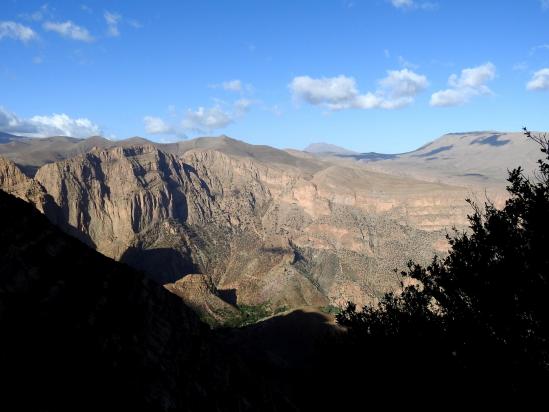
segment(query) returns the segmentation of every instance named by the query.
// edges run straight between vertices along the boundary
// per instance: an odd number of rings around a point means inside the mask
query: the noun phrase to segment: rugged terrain
[[[447,247],[444,236],[452,226],[463,227],[469,208],[464,198],[483,192],[482,180],[477,178],[484,170],[459,172],[460,163],[446,169],[450,177],[421,174],[429,157],[452,153],[445,141],[432,143],[416,152],[381,161],[366,161],[358,155],[323,153],[316,154],[251,145],[226,137],[196,139],[167,145],[155,144],[139,138],[116,142],[97,137],[84,140],[66,138],[28,139],[12,136],[0,145],[0,154],[14,161],[0,160],[0,187],[32,203],[58,225],[105,255],[132,265],[168,287],[204,312],[231,312],[236,305],[267,308],[267,313],[290,308],[340,306],[350,299],[360,305],[374,301],[387,291],[399,286],[399,278],[392,269],[403,268],[410,258],[424,263],[435,253],[444,253]],[[203,296],[213,296],[205,307],[189,300],[185,287],[196,289]],[[498,143],[478,146],[500,149],[506,137],[477,137]],[[188,274],[203,275],[208,282],[176,282]],[[409,164],[414,161],[412,177],[404,176]],[[230,306],[224,309],[219,297]],[[461,135],[452,137],[456,142],[462,140]],[[503,163],[510,159],[499,156]]]

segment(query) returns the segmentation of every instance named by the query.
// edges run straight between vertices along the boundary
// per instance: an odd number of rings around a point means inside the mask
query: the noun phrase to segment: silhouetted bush
[[[526,136],[540,144],[545,159],[538,161],[538,171],[533,178],[526,176],[521,168],[509,171],[507,190],[510,196],[501,211],[488,202],[482,209],[470,201],[474,211],[469,217],[471,230],[448,237],[451,248],[448,256],[443,259],[435,257],[427,268],[410,261],[408,271],[401,274],[409,280],[401,293],[388,294],[377,307],[366,307],[359,311],[352,302],[337,317],[338,323],[348,329],[348,333],[330,346],[327,357],[332,361],[330,373],[349,377],[343,386],[338,382],[335,390],[351,396],[384,396],[388,393],[407,396],[414,400],[441,397],[455,401],[479,396],[496,400],[541,397],[549,386],[549,241],[549,145],[545,136],[534,136],[525,129]],[[360,372],[359,384],[351,383],[352,370]]]

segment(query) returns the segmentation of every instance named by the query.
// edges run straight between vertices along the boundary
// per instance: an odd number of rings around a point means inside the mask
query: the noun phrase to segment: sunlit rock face
[[[257,305],[268,303],[273,307],[340,306],[351,300],[361,305],[376,301],[383,293],[399,287],[400,280],[393,269],[403,269],[410,258],[425,263],[435,252],[444,253],[446,249],[445,235],[451,226],[464,227],[469,208],[464,199],[471,193],[469,188],[372,171],[355,161],[341,161],[302,153],[298,155],[264,146],[254,146],[224,137],[191,141],[176,145],[155,145],[146,143],[94,146],[79,154],[40,166],[32,178],[25,176],[11,161],[0,163],[0,182],[2,187],[33,204],[60,226],[104,254],[143,270],[160,283],[173,283],[189,274],[206,274],[218,290],[235,291],[236,304]]]

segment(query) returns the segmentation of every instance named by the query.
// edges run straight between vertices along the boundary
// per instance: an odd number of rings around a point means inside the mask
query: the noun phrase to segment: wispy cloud
[[[126,19],[127,24],[128,24],[132,27],[136,29],[140,29],[143,28],[143,24],[139,21],[135,19]]]
[[[29,41],[37,38],[37,34],[29,27],[23,25],[12,21],[0,21],[0,41],[4,38],[10,38],[16,40],[21,41],[25,43]]]
[[[325,107],[330,110],[357,109],[371,109],[375,108],[390,109],[396,109],[410,105],[418,94],[428,86],[427,78],[408,69],[392,70],[387,72],[387,76],[378,82],[378,88],[374,93],[370,92],[360,95],[354,78],[342,75],[329,78],[312,78],[308,76],[300,76],[293,79],[289,86],[293,96],[294,100],[303,101],[313,105]]]
[[[71,20],[63,22],[52,22],[48,21],[43,24],[43,28],[47,31],[51,31],[55,32],[64,37],[79,41],[89,42],[93,42],[95,39],[89,32],[86,28],[74,24]]]
[[[26,20],[34,21],[38,22],[43,20],[46,18],[50,18],[53,16],[53,12],[48,3],[44,4],[39,8],[35,11],[31,13],[22,13],[18,16]]]
[[[242,83],[240,80],[236,79],[234,80],[227,81],[217,84],[213,84],[209,86],[212,88],[220,88],[227,91],[239,92],[242,91]]]
[[[121,15],[107,11],[105,11],[104,14],[104,18],[106,22],[108,27],[107,32],[108,35],[112,37],[118,37],[120,34],[119,30],[118,25],[121,19]]]
[[[534,91],[549,91],[549,68],[543,68],[543,69],[536,71],[533,75],[531,79],[526,86],[527,90]]]
[[[145,116],[144,121],[145,129],[148,134],[157,135],[173,135],[182,138],[186,137],[186,133],[209,133],[219,129],[223,129],[245,115],[256,102],[249,99],[243,98],[233,102],[232,104],[227,104],[218,99],[213,107],[199,107],[196,109],[187,109],[179,119],[165,120],[159,117],[151,116]],[[172,118],[178,118],[175,107],[170,106],[169,111]]]
[[[402,56],[398,56],[398,61],[401,66],[406,68],[413,69],[418,69],[420,66],[417,64],[415,64],[407,60],[403,57]]]
[[[416,9],[425,10],[433,10],[438,7],[438,3],[429,2],[425,2],[414,0],[388,0],[392,5],[394,7],[398,9],[405,10],[412,10]]]
[[[534,55],[537,51],[548,50],[549,50],[549,44],[542,44],[534,46],[530,50],[530,56]],[[547,0],[548,1],[549,3],[549,0]]]
[[[412,0],[390,0],[391,4],[396,8],[410,8],[414,6],[414,1]]]
[[[208,87],[215,89],[222,89],[226,91],[241,93],[247,92],[248,93],[252,93],[254,89],[252,85],[248,83],[248,84],[243,83],[240,79],[234,79],[232,80],[226,81],[219,83],[209,85]]]
[[[453,74],[449,77],[448,83],[450,88],[436,92],[431,96],[430,105],[437,107],[444,107],[461,105],[467,103],[473,97],[481,95],[488,95],[492,94],[491,90],[485,84],[494,79],[496,74],[496,67],[489,62],[482,65],[471,68],[462,69],[460,76]]]
[[[20,135],[31,137],[45,137],[58,135],[76,137],[82,138],[101,134],[101,128],[90,120],[86,118],[72,118],[65,114],[54,114],[49,116],[45,115],[34,116],[28,119],[22,118],[0,106],[0,131]]]
[[[528,69],[528,63],[523,61],[515,63],[512,67],[512,70],[515,71],[524,71]]]
[[[549,0],[540,0],[540,3],[542,10],[549,10]]]

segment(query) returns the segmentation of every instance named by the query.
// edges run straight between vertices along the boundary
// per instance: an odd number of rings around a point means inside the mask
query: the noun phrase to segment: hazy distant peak
[[[120,142],[135,144],[151,144],[151,141],[139,136],[133,136],[135,137],[130,137],[130,138],[119,141]]]
[[[327,153],[331,153],[341,155],[348,155],[357,154],[357,152],[352,151],[342,147],[327,143],[319,142],[317,143],[313,143],[307,146],[304,150],[306,152],[318,154]]]
[[[86,139],[87,142],[93,142],[104,143],[111,142],[111,140],[106,138],[102,136],[97,135],[95,136],[91,136]]]

